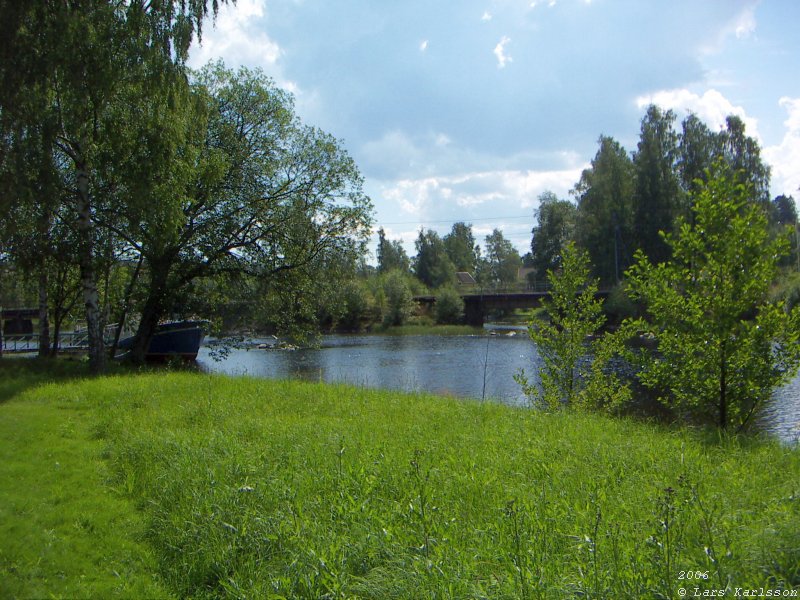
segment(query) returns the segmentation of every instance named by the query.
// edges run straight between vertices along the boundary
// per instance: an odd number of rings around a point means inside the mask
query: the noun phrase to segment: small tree
[[[518,271],[522,264],[521,258],[511,242],[505,238],[501,230],[495,229],[485,239],[487,265],[490,282],[500,286],[510,285],[516,282]]]
[[[750,185],[719,161],[705,182],[699,182],[693,197],[693,219],[680,221],[675,236],[661,234],[671,249],[672,260],[653,266],[641,252],[628,274],[631,294],[647,304],[650,319],[637,322],[638,327],[654,337],[658,344],[658,353],[644,353],[640,379],[646,386],[661,391],[661,401],[676,410],[678,414],[716,423],[722,430],[733,424],[740,431],[769,399],[773,388],[794,374],[800,361],[800,312],[784,310],[783,303],[770,301],[768,292],[777,272],[777,262],[789,246],[784,238],[771,239],[766,215],[761,205],[754,201]]]
[[[434,308],[436,322],[440,324],[456,324],[462,321],[464,314],[464,302],[457,290],[452,287],[443,287],[438,291]]]
[[[430,229],[426,231],[420,230],[418,238],[415,243],[417,254],[413,260],[413,272],[420,281],[431,288],[435,288],[454,282],[456,269],[447,254],[445,244],[436,232]]]
[[[400,270],[395,270],[386,275],[383,284],[383,290],[385,297],[385,303],[383,315],[383,322],[384,326],[396,326],[403,325],[411,315],[414,305],[412,291],[406,276]]]
[[[382,226],[378,231],[379,240],[377,248],[378,270],[381,273],[386,273],[393,270],[398,269],[404,272],[409,272],[410,268],[410,260],[406,253],[401,240],[387,240]]]
[[[542,385],[530,384],[523,372],[514,377],[534,405],[554,409],[567,405],[575,407],[606,409],[617,407],[631,396],[628,387],[618,380],[615,374],[606,371],[605,367],[618,350],[618,338],[609,334],[594,342],[590,341],[605,323],[601,300],[597,299],[597,280],[589,280],[589,262],[587,253],[576,248],[572,241],[563,247],[562,268],[560,272],[547,271],[551,288],[550,299],[542,302],[549,316],[549,322],[530,322],[529,335],[536,345],[541,361],[539,377]]]

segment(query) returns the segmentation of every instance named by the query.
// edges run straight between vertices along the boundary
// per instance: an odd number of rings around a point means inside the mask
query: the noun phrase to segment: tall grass
[[[144,515],[136,511],[132,500],[110,487],[109,463],[102,458],[106,443],[96,437],[98,415],[91,394],[91,383],[69,383],[84,373],[76,363],[4,360],[0,374],[0,598],[166,598],[172,595],[161,582],[154,550],[143,541],[146,529]]]
[[[92,457],[82,468],[111,474],[105,492],[90,486],[86,493],[111,495],[138,508],[143,540],[158,565],[157,582],[179,597],[335,598],[676,598],[680,587],[692,590],[744,587],[795,590],[800,586],[800,451],[776,444],[580,415],[544,414],[492,404],[328,385],[183,374],[118,377],[43,387],[23,393],[0,409],[31,407],[57,415],[76,415],[92,433]],[[6,560],[9,542],[0,542]]]

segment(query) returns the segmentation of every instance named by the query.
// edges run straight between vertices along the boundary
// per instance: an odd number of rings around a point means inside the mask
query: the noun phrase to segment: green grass
[[[65,383],[80,373],[80,366],[59,361],[43,363],[4,359],[0,375],[0,508],[0,598],[151,598],[172,596],[161,583],[154,552],[144,541],[145,515],[136,511],[133,501],[110,485],[109,463],[102,458],[106,443],[97,437],[97,406],[83,395],[93,382]],[[44,380],[59,382],[37,387]]]
[[[124,375],[92,380],[66,375],[55,383],[37,384],[38,375],[28,375],[0,407],[0,476],[5,483],[0,491],[0,597],[175,597],[322,598],[677,598],[680,570],[709,576],[684,588],[762,587],[796,590],[800,587],[800,450],[767,442],[574,414],[549,415],[492,404],[335,386],[201,375],[192,373]],[[0,361],[0,376],[20,370]]]

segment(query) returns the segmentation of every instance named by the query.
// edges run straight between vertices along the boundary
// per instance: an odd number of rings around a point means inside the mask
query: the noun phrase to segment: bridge
[[[33,322],[39,319],[39,308],[0,309],[0,355],[17,353],[22,354],[38,353],[39,349],[39,332],[35,330]],[[60,331],[58,337],[58,351],[62,353],[71,352],[85,352],[88,348],[88,331],[84,329],[72,331]],[[109,345],[116,332],[117,324],[107,325],[103,333],[104,337]],[[54,342],[52,332],[50,342]]]
[[[486,315],[495,310],[510,310],[540,307],[543,300],[550,296],[549,291],[525,291],[523,292],[490,292],[461,294],[464,304],[464,317],[467,324],[475,326],[483,326]],[[414,296],[415,301],[424,306],[431,307],[435,304],[437,298],[433,295]],[[595,297],[604,300],[610,293],[606,290],[596,292]]]

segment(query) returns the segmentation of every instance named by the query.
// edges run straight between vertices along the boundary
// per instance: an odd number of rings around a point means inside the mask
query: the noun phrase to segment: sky
[[[457,221],[469,222],[478,241],[498,227],[523,255],[529,248],[539,195],[548,190],[566,199],[597,151],[600,135],[612,136],[630,152],[636,149],[641,119],[650,103],[675,111],[679,122],[692,111],[717,131],[730,113],[743,118],[748,134],[760,141],[763,158],[772,168],[772,194],[800,195],[800,3],[796,0],[300,0],[237,0],[236,6],[223,6],[214,22],[205,25],[201,42],[191,49],[190,66],[197,68],[220,57],[228,67],[259,68],[295,96],[295,110],[303,122],[333,134],[356,162],[365,180],[364,188],[375,206],[375,231],[383,226],[389,239],[401,239],[411,257],[420,227],[446,234]]]

